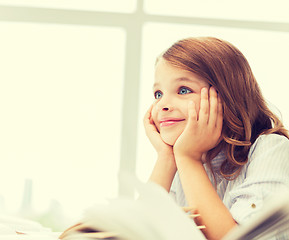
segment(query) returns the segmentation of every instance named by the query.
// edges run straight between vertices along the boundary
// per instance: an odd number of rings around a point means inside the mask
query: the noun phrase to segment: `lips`
[[[160,125],[160,127],[166,127],[174,125],[185,120],[186,119],[172,118],[168,118],[166,119],[162,119],[159,121]]]

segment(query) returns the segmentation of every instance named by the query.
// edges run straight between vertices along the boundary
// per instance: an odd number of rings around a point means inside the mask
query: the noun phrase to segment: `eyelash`
[[[178,91],[178,94],[180,94],[180,92],[182,89],[186,89],[188,91],[190,91],[186,93],[186,94],[194,92],[189,88],[184,86],[181,86]],[[183,95],[183,94],[182,93],[182,95]]]
[[[162,94],[162,92],[158,90],[159,91],[155,91],[154,94],[155,99],[159,99],[161,97],[157,97],[158,92],[159,93]]]
[[[188,94],[194,92],[189,88],[184,86],[180,86],[182,87],[179,87],[178,92],[178,94],[183,95]],[[157,94],[161,94],[163,93],[159,90],[158,90],[154,92],[154,95],[155,99],[158,99],[162,97],[157,97]],[[184,88],[187,92],[183,94],[180,93]]]

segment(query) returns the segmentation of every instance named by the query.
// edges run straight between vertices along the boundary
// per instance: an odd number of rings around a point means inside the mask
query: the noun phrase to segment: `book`
[[[201,230],[204,226],[197,226],[194,221],[194,215],[189,207],[183,208],[179,207],[164,189],[153,183],[142,183],[135,178],[130,177],[125,180],[127,188],[131,188],[135,191],[136,197],[122,197],[110,200],[107,204],[97,205],[87,209],[80,222],[61,233],[52,232],[51,230],[42,226],[36,222],[16,217],[0,215],[0,240],[90,240],[102,239],[111,240],[202,240],[206,239]],[[245,223],[237,226],[230,231],[222,240],[249,240],[280,239],[284,240],[289,239],[289,192],[277,194],[265,202],[263,208]]]
[[[20,217],[16,216],[12,216],[8,215],[0,214],[0,240],[57,240],[60,234],[61,233],[54,232],[50,229],[41,225],[40,223]]]
[[[129,185],[134,185],[138,198],[121,198],[112,200],[106,205],[98,205],[88,208],[80,222],[63,232],[59,239],[64,240],[90,240],[94,239],[127,240],[200,240],[206,239],[200,228],[203,226],[197,226],[194,221],[185,209],[178,206],[165,190],[156,184],[152,183],[142,183],[135,179],[129,181]],[[222,240],[234,240],[271,239],[278,235],[283,239],[289,239],[289,194],[280,193],[266,202],[262,210],[251,217],[249,221],[232,229]]]
[[[127,198],[123,197],[118,199],[110,200],[108,204],[104,205],[96,205],[86,210],[82,220],[77,224],[65,231],[60,238],[63,240],[105,239],[124,240],[174,240],[178,239],[185,240],[191,240],[193,239],[202,240],[206,239],[192,218],[190,218],[188,213],[178,206],[165,190],[156,184],[150,182],[145,184],[135,179],[130,179],[127,185],[134,185],[137,197]]]

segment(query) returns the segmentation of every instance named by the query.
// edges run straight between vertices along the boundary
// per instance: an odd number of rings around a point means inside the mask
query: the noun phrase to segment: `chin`
[[[175,143],[179,136],[180,135],[175,136],[173,135],[161,134],[161,137],[163,141],[167,144],[171,146],[174,146]]]

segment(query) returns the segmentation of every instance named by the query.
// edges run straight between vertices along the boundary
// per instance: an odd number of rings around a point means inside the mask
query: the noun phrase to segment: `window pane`
[[[244,1],[236,0],[205,0],[201,1],[193,0],[182,0],[176,1],[168,0],[145,0],[145,10],[149,13],[153,14],[170,15],[181,16],[202,17],[209,18],[232,19],[244,20],[263,21],[289,22],[289,13],[288,15],[289,4],[288,0],[278,0],[274,1],[266,0],[242,0]]]
[[[120,12],[133,12],[136,7],[136,0],[124,0],[120,1],[116,0],[108,0],[104,1],[98,0],[40,0],[42,1],[36,0],[0,0],[0,4],[3,4],[13,6],[40,7],[48,8],[73,9],[82,10],[97,11]]]
[[[142,76],[140,89],[142,89],[141,94],[139,113],[139,130],[137,166],[137,173],[143,180],[147,180],[156,158],[156,154],[145,134],[142,122],[143,117],[153,100],[152,86],[154,79],[154,65],[156,57],[173,43],[180,39],[192,36],[215,36],[227,40],[232,43],[241,50],[248,60],[252,68],[254,75],[259,83],[265,97],[271,104],[274,111],[279,115],[278,108],[282,114],[282,117],[287,128],[289,128],[289,111],[288,104],[289,100],[288,91],[288,76],[287,71],[288,67],[289,45],[289,33],[283,33],[264,31],[257,31],[241,29],[194,26],[183,25],[159,24],[150,23],[144,26],[143,37]]]
[[[5,209],[9,211],[17,211],[20,207],[25,179],[32,179],[32,194],[33,210],[39,213],[47,209],[50,203],[54,199],[60,203],[67,215],[77,215],[87,206],[113,196],[117,195],[117,174],[119,165],[120,145],[121,109],[124,67],[125,32],[121,29],[115,28],[87,27],[59,25],[18,23],[9,23],[1,22],[0,27],[1,40],[0,49],[0,115],[0,157],[2,165],[1,175],[0,192],[5,201]]]

